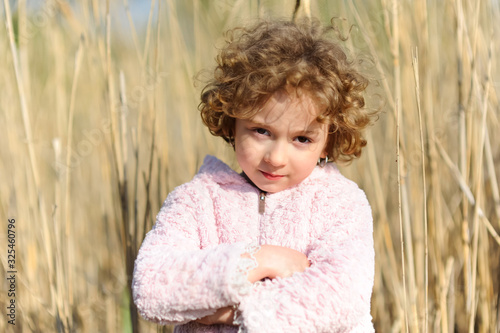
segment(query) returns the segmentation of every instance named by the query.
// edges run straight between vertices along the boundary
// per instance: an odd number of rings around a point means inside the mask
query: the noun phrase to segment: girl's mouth
[[[278,180],[284,177],[283,175],[278,175],[272,174],[262,171],[260,171],[264,177],[270,180]]]

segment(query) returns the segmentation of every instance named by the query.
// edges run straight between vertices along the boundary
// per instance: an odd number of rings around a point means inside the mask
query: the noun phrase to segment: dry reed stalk
[[[105,11],[103,15],[99,9],[99,2],[96,0],[92,0],[92,5],[94,21],[98,22],[97,28],[106,32],[107,33],[102,33],[97,35],[96,40],[98,52],[100,58],[98,63],[102,66],[101,71],[106,74],[108,69],[107,52],[107,40],[108,18]],[[104,28],[101,24],[101,21],[104,21]],[[107,1],[106,6],[107,8]]]
[[[136,245],[137,241],[141,241],[145,236],[148,228],[148,220],[152,220],[151,211],[151,202],[150,189],[153,173],[153,169],[154,155],[156,143],[156,125],[157,127],[156,119],[157,115],[156,114],[157,107],[158,93],[154,95],[153,101],[152,112],[151,111],[152,120],[151,129],[152,127],[151,142],[150,149],[151,151],[147,176],[143,174],[145,186],[146,198],[145,197],[146,207],[144,212],[143,223],[143,227],[141,235],[136,234]],[[159,73],[159,58],[161,23],[161,2],[159,2],[158,7],[157,34],[156,45],[153,62],[154,62],[155,73]]]
[[[121,112],[120,121],[120,135],[122,151],[121,150],[122,158],[123,181],[118,183],[120,198],[122,220],[124,232],[125,260],[125,264],[127,280],[127,291],[131,290],[135,256],[136,254],[131,227],[130,210],[130,203],[128,189],[128,156],[127,129],[128,125],[127,118],[128,109],[125,79],[124,78],[123,72],[120,72],[120,90]],[[129,311],[132,323],[132,332],[138,332],[138,316],[136,307],[133,301],[129,298]]]
[[[152,173],[154,145],[155,139],[154,128],[155,124],[153,120],[153,130],[149,168],[148,174],[142,174],[145,185],[146,195],[143,224],[141,232],[139,235],[139,221],[138,217],[139,209],[139,197],[138,193],[139,187],[140,161],[141,161],[139,153],[142,139],[142,129],[143,113],[139,113],[138,119],[137,130],[132,129],[132,148],[135,159],[135,171],[133,177],[132,202],[133,200],[133,216],[131,221],[128,213],[126,213],[127,220],[124,219],[124,223],[126,242],[126,262],[127,282],[128,290],[131,296],[131,288],[134,263],[138,248],[145,234],[150,209],[149,196],[149,190],[151,182]],[[120,98],[122,102],[122,124],[121,128],[122,138],[122,147],[126,148],[128,146],[127,141],[126,127],[128,126],[128,122],[124,117],[128,112],[127,104],[128,106],[125,78],[123,72],[120,72]],[[155,7],[155,1],[151,5],[147,28],[145,49],[142,53],[143,57],[139,60],[141,64],[141,71],[145,73],[145,64],[149,49],[149,42],[153,11]],[[138,332],[139,328],[138,317],[136,307],[130,299],[130,312],[133,330]],[[128,153],[124,150],[123,157],[124,169],[126,166]],[[124,190],[122,195],[129,196],[128,191]],[[132,21],[130,22],[132,30],[135,31]],[[142,99],[139,103],[139,109],[142,104]],[[141,54],[140,49],[136,53]],[[141,84],[146,85],[145,80]],[[122,207],[123,211],[127,207]],[[157,68],[157,62],[154,67]],[[124,173],[126,178],[126,171]]]
[[[424,203],[428,202],[427,215],[429,220],[428,225],[429,229],[426,238],[430,239],[429,246],[431,265],[434,264],[437,284],[436,293],[436,302],[438,306],[438,314],[436,314],[434,332],[450,333],[453,327],[453,319],[449,312],[448,302],[451,280],[452,267],[449,266],[450,260],[446,259],[449,256],[445,241],[447,234],[443,226],[446,220],[442,205],[446,205],[442,199],[442,194],[443,188],[440,181],[442,178],[438,164],[439,157],[434,143],[436,135],[435,114],[432,97],[436,87],[433,80],[426,70],[422,72],[425,82],[423,89],[423,93],[426,112],[425,114],[427,158],[429,180],[428,184],[430,188],[429,197]],[[434,62],[432,58],[425,52],[420,52],[423,56],[425,63],[422,67],[432,66]],[[426,40],[425,44],[427,49],[433,47],[430,43],[431,40],[426,33]],[[425,20],[426,31],[429,31],[427,14]],[[430,310],[428,301],[427,304],[427,317]],[[432,271],[428,269],[427,274],[432,275]],[[432,10],[437,13],[438,9],[434,8]],[[449,220],[453,220],[450,216]]]
[[[493,200],[494,202],[494,210],[496,214],[497,218],[497,224],[500,228],[500,194],[499,189],[500,187],[496,175],[492,149],[488,131],[488,128],[485,128],[486,133],[485,134],[485,150],[486,164],[491,186]]]
[[[114,103],[116,95],[113,71],[113,63],[111,60],[111,17],[109,9],[109,0],[106,3],[106,69],[109,98],[109,112],[111,123],[111,144],[113,152],[115,171],[117,176],[121,221],[118,225],[119,232],[122,248],[125,258],[125,268],[128,290],[130,290],[131,283],[130,279],[133,269],[133,254],[130,236],[130,228],[127,169],[127,158],[128,154],[127,149],[126,132],[127,124],[125,118],[126,99],[126,95],[123,91],[124,84],[122,84],[120,90],[121,112],[117,116]],[[137,311],[133,302],[129,300],[129,311],[132,323],[132,330],[134,333],[138,331],[138,324]],[[119,115],[121,119],[116,119]],[[119,82],[123,82],[122,78]]]
[[[464,52],[465,44],[463,40],[465,33],[465,21],[462,4],[461,0],[455,0],[457,28],[457,38],[458,86],[459,127],[459,167],[458,172],[466,178],[468,173],[467,158],[467,136],[465,100],[464,91],[465,87],[463,86],[464,78],[464,60],[462,56]],[[464,279],[466,312],[470,314],[470,302],[471,292],[470,288],[471,270],[470,245],[468,215],[468,206],[466,194],[464,192],[462,200],[462,224],[461,222],[464,265]],[[442,152],[440,148],[441,156]]]
[[[293,11],[292,17],[292,21],[295,21],[297,17],[298,17],[302,7],[304,13],[306,17],[311,18],[311,5],[310,0],[304,0],[301,4],[301,1],[300,0],[296,0],[295,7]],[[260,8],[260,3],[259,6]]]
[[[30,105],[31,87],[29,60],[29,51],[27,46],[28,42],[26,38],[19,38],[18,43],[18,48],[20,68],[22,68],[23,81],[24,85],[25,93],[27,99],[27,104]],[[27,4],[25,0],[19,0],[17,5],[18,11],[18,36],[28,36]]]
[[[108,100],[109,104],[108,108],[111,127],[111,146],[113,153],[114,161],[113,165],[115,170],[115,174],[118,176],[117,183],[122,184],[124,180],[123,161],[121,143],[117,126],[116,113],[114,108],[117,106],[112,102],[116,100],[116,93],[113,72],[113,65],[111,59],[111,16],[109,10],[109,0],[106,3],[105,18],[106,16],[105,52],[106,66],[106,78],[108,94]],[[126,253],[126,234],[127,230],[122,222],[116,224],[118,231],[117,233],[120,237],[120,243],[122,247],[122,253]],[[122,192],[119,188],[120,204],[122,201]]]
[[[370,36],[365,26],[364,20],[361,17],[357,9],[354,5],[353,0],[350,0],[348,3],[350,11],[351,11],[355,18],[355,20],[359,26],[366,43],[368,47],[370,54],[374,60],[376,69],[379,74],[384,78],[386,75],[381,63],[378,55],[379,53],[373,44],[369,36]],[[393,112],[394,119],[396,119],[397,112],[395,100],[393,96],[393,92],[388,83],[388,80],[384,79],[380,81],[381,82],[384,92],[389,104],[390,108]],[[390,34],[388,29],[386,29],[388,38],[392,39],[393,38]],[[399,61],[394,60],[394,64],[399,63]],[[395,97],[400,99],[400,96]],[[388,23],[391,20],[387,20]],[[384,11],[387,12],[387,9]]]
[[[32,181],[27,181],[27,190],[32,192],[28,199],[35,198],[30,204],[36,221],[41,220],[42,235],[42,242],[46,255],[47,261],[50,290],[51,295],[54,295],[53,282],[54,277],[53,273],[52,258],[51,234],[50,234],[45,206],[45,202],[43,193],[40,188],[40,177],[39,166],[33,144],[33,138],[28,101],[28,97],[26,93],[26,85],[23,81],[23,74],[15,41],[12,19],[12,14],[9,1],[4,0],[4,8],[6,19],[6,32],[11,52],[20,105],[23,125],[27,143],[30,169],[27,173],[32,175]],[[24,272],[18,272],[21,280]],[[28,68],[26,68],[24,75],[28,75]],[[24,22],[25,18],[21,18],[21,22]],[[53,309],[54,302],[51,306]]]
[[[402,196],[401,185],[402,165],[400,159],[400,115],[398,103],[396,100],[396,111],[397,109],[396,118],[397,120],[396,125],[397,131],[396,135],[397,163],[398,167],[397,171],[398,177],[398,201],[399,223],[400,232],[401,252],[402,284],[403,282],[403,297],[404,321],[405,331],[408,333],[409,331],[409,318],[407,306],[406,274],[405,273],[405,255],[404,248],[405,250],[404,239],[404,228],[402,214]]]
[[[417,302],[418,290],[416,285],[415,272],[415,263],[412,239],[412,232],[410,214],[408,191],[408,182],[403,180],[401,183],[402,203],[404,231],[406,250],[406,254],[408,257],[408,261],[409,297],[411,313],[409,324],[412,332],[419,332],[418,317]],[[395,101],[402,101],[401,80],[400,55],[400,40],[399,3],[395,0],[391,0],[391,18],[392,28],[391,51],[393,58],[393,68],[395,96]],[[400,133],[405,133],[404,122],[400,120],[399,125],[400,129]],[[404,153],[405,141],[403,135],[400,139]],[[406,173],[404,170],[401,174],[402,179],[406,179]],[[397,161],[403,160],[402,165],[404,166],[405,159],[401,157]],[[399,117],[402,118],[402,113],[398,110]]]
[[[479,301],[478,297],[476,301],[477,286],[476,288],[477,270],[478,251],[479,233],[480,229],[479,228],[477,209],[475,209],[473,217],[473,229],[474,229],[472,245],[472,270],[471,277],[472,275],[470,290],[471,288],[471,308],[469,318],[469,333],[474,333],[475,325],[476,313],[476,309]]]
[[[156,6],[156,0],[152,0],[151,2],[146,31],[146,35],[144,48],[142,58],[142,62],[143,66],[145,65],[148,55],[150,48],[151,31],[153,15],[154,14],[154,10]]]
[[[144,113],[140,111],[138,118],[137,131],[135,131],[131,134],[137,133],[132,136],[133,149],[136,162],[134,177],[134,216],[133,220],[134,228],[131,237],[133,258],[129,258],[134,261],[138,249],[139,243],[142,239],[138,233],[139,226],[138,213],[139,208],[138,205],[138,186],[140,165],[139,150],[139,143],[142,142],[142,122],[144,117]],[[148,22],[146,30],[146,42],[144,47],[142,60],[141,62],[143,67],[145,66],[149,50],[149,43],[151,31],[152,18],[155,6],[155,1],[153,0],[150,7]],[[146,79],[144,79],[141,84],[146,86]],[[143,105],[142,101],[139,102],[139,109]],[[141,68],[143,72],[145,72],[145,68]],[[146,177],[143,173],[142,177]],[[128,279],[132,279],[131,275]]]
[[[67,318],[68,311],[67,304],[64,299],[64,295],[67,295],[66,280],[64,277],[66,262],[63,254],[64,242],[64,228],[62,228],[61,216],[62,198],[62,193],[64,193],[63,185],[61,182],[61,177],[56,176],[55,193],[55,205],[53,215],[54,230],[55,264],[56,280],[54,288],[51,282],[51,290],[56,289],[52,296],[57,308],[57,318]],[[61,142],[60,138],[54,138],[53,143],[54,155],[56,164],[62,157],[61,146]],[[64,320],[62,323],[65,331],[67,329],[66,324],[68,320]]]
[[[389,86],[388,81],[380,60],[381,55],[376,49],[365,24],[366,20],[362,19],[358,10],[352,0],[348,2],[348,7],[359,27],[370,54],[374,62],[376,70],[382,78],[379,82],[382,86],[389,108],[392,112],[393,117],[389,117],[388,128],[392,127],[392,119],[399,119],[400,115],[400,108],[397,102],[394,101],[393,92]],[[384,237],[383,237],[387,254],[392,267],[396,267],[395,250],[392,241],[390,230],[389,221],[387,218],[385,204],[383,203],[384,197],[387,201],[387,196],[383,191],[379,183],[380,174],[376,162],[372,145],[367,146],[368,151],[371,175],[374,180],[374,185],[376,194],[374,199],[381,215],[381,220]],[[407,294],[406,279],[406,274],[403,273],[402,282],[402,293],[397,292],[400,288],[396,288],[400,282],[394,273],[399,270],[394,268],[382,272],[389,274],[393,277],[393,284],[397,295],[404,295],[398,297],[403,298],[402,304],[403,310],[403,320],[407,333],[409,330],[408,323],[407,302],[406,298]],[[386,32],[389,39],[394,42],[394,38],[388,25],[386,25]],[[394,65],[399,63],[398,56],[395,50],[391,49],[393,51]],[[388,170],[387,162],[393,158],[383,158],[386,164],[382,169]],[[374,142],[370,131],[367,138],[369,142]],[[398,171],[403,172],[399,164],[402,158],[398,157]],[[398,180],[398,187],[401,192],[400,177]],[[386,131],[387,138],[391,135],[391,131]],[[386,17],[385,23],[391,22],[390,18]],[[405,246],[403,238],[401,238],[401,246]],[[398,156],[401,145],[397,144]],[[404,258],[402,258],[403,262],[401,269],[404,271]],[[387,9],[383,12],[385,16],[390,10]],[[397,26],[393,25],[393,28],[397,30]],[[404,249],[402,248],[402,255],[404,255]],[[403,230],[401,225],[400,233]],[[399,94],[397,98],[402,98]],[[399,141],[401,137],[397,136]],[[398,125],[395,126],[399,129]]]
[[[185,41],[180,38],[182,35],[182,31],[177,16],[177,9],[174,0],[169,0],[167,1],[169,8],[168,15],[166,19],[168,23],[169,39],[170,47],[173,49],[174,55],[171,60],[173,64],[182,65],[181,69],[185,71],[187,77],[192,78],[194,73],[188,61],[189,57],[187,56],[189,53],[185,44]],[[187,154],[184,158],[188,171],[190,175],[194,174],[196,170],[196,160],[193,154]],[[176,89],[175,92],[179,98],[186,100],[196,100],[198,96],[195,95],[193,89],[188,89],[188,93]],[[181,135],[182,135],[181,141],[185,147],[194,147],[193,138],[188,131],[182,131]],[[182,128],[191,129],[192,122],[188,112],[184,112],[180,115]]]
[[[304,0],[304,9],[306,17],[311,18],[311,1],[309,0]]]
[[[134,21],[130,12],[129,3],[128,5],[128,0],[123,0],[124,7],[131,30],[133,43],[135,47],[133,48],[135,49],[137,58],[142,68],[144,64],[144,60],[140,52],[140,45],[135,26]]]
[[[401,162],[403,169],[401,173],[402,177],[401,185],[402,199],[403,227],[405,241],[406,255],[408,259],[407,267],[408,269],[407,273],[409,288],[408,287],[409,293],[408,294],[409,302],[408,306],[410,307],[409,324],[412,332],[419,332],[418,315],[418,292],[416,280],[415,257],[416,250],[414,250],[412,225],[410,216],[411,212],[409,195],[408,190],[408,176],[404,168],[406,162],[404,155],[400,155]]]
[[[54,303],[56,308],[54,312],[56,317],[56,322],[63,326],[63,330],[67,328],[68,308],[65,298],[68,294],[67,281],[65,274],[67,263],[64,252],[66,242],[65,227],[65,221],[62,214],[64,213],[63,198],[65,191],[63,178],[65,169],[70,167],[65,165],[56,173],[54,187],[54,206],[52,215],[54,236],[52,246],[53,246],[55,273],[54,281],[49,281],[51,290],[54,290],[52,297],[52,303]],[[52,145],[54,153],[54,165],[58,165],[64,158],[61,139],[66,131],[69,113],[65,99],[65,90],[63,84],[65,78],[63,66],[56,66],[56,70],[55,74],[56,78],[55,92],[56,98],[56,133],[60,135],[52,139]],[[49,28],[53,37],[52,41],[54,62],[64,57],[64,53],[61,49],[62,44],[60,33],[52,27]],[[48,261],[52,264],[50,258]]]
[[[14,30],[12,22],[12,17],[9,0],[4,0],[4,4],[6,19],[6,26],[12,57],[19,97],[21,110],[29,154],[29,159],[35,187],[37,189],[40,183],[39,169],[37,160],[33,145],[33,139],[28,107],[27,98],[25,90],[25,85],[23,81],[23,77],[19,62],[19,58],[14,38]]]
[[[457,166],[453,163],[451,159],[446,152],[440,141],[436,137],[436,146],[443,160],[450,170],[451,172],[465,196],[468,203],[477,208],[478,217],[480,217],[489,232],[491,237],[500,245],[500,237],[493,226],[489,220],[486,216],[483,209],[477,204],[476,198],[475,198]]]
[[[373,145],[367,145],[368,157],[370,165],[370,175],[373,180],[373,184],[375,195],[377,208],[380,215],[379,219],[383,226],[374,235],[374,241],[376,245],[375,253],[383,253],[383,259],[388,257],[388,269],[380,269],[376,268],[376,274],[380,271],[380,278],[375,280],[377,284],[384,280],[389,281],[396,293],[400,293],[400,282],[398,274],[391,274],[388,272],[397,272],[399,270],[395,256],[395,251],[392,240],[387,212],[383,199],[384,193],[382,188],[374,149]],[[391,321],[387,313],[383,295],[378,297],[375,291],[382,288],[374,287],[374,298],[373,302],[375,308],[374,310],[379,318],[380,322],[385,323],[387,326]],[[372,136],[369,130],[366,138],[368,142],[372,142]],[[381,245],[386,245],[377,247],[380,237],[384,240]],[[380,265],[384,267],[383,261],[382,259]]]
[[[476,144],[477,152],[475,157],[476,167],[475,166],[474,183],[476,184],[475,193],[476,203],[474,211],[473,224],[475,227],[474,232],[473,255],[472,279],[471,288],[473,289],[471,303],[474,305],[476,302],[476,286],[478,258],[479,226],[479,212],[482,199],[482,186],[483,156],[486,131],[486,123],[488,107],[488,100],[491,72],[491,44],[490,46],[486,82],[484,90],[484,95],[482,99],[478,98],[478,102],[483,102],[480,106],[481,112],[481,120],[477,129],[478,133],[476,137],[478,141]],[[476,312],[475,314],[476,307],[473,305],[469,321],[469,332],[474,332]],[[478,95],[479,93],[479,84],[476,73],[474,73],[473,78],[476,84],[474,86]],[[474,43],[474,47],[478,44]]]
[[[65,215],[65,236],[66,260],[65,271],[67,279],[67,307],[65,313],[67,325],[69,330],[73,328],[72,317],[70,311],[74,304],[73,297],[73,270],[74,256],[73,239],[72,224],[69,222],[73,221],[70,214],[71,212],[70,197],[71,169],[69,166],[66,171],[64,199]],[[66,160],[66,165],[71,166],[71,161],[73,134],[73,121],[77,86],[83,58],[83,36],[81,36],[77,52],[75,58],[75,66],[70,98],[68,122],[67,127],[67,142],[66,147],[67,151]]]
[[[78,35],[82,34],[84,31],[83,27],[81,25],[79,20],[78,20],[73,12],[71,5],[69,4],[67,0],[54,0],[54,3],[57,7],[66,20],[66,21],[70,26],[75,34]]]
[[[124,178],[122,166],[123,164],[121,152],[122,150],[119,139],[117,139],[118,133],[116,117],[114,110],[115,106],[113,103],[116,99],[116,91],[113,73],[113,65],[111,59],[111,16],[109,10],[109,0],[106,0],[106,25],[105,46],[106,50],[105,54],[106,64],[106,68],[109,109],[109,113],[111,124],[111,131],[113,155],[116,162],[114,165],[118,176],[118,181],[122,182]],[[124,242],[124,234],[122,239]]]
[[[391,237],[388,214],[383,199],[385,195],[384,195],[380,179],[380,172],[379,172],[373,145],[368,145],[367,150],[370,167],[371,176],[373,180],[374,190],[376,194],[375,197],[377,209],[380,215],[380,222],[382,223],[382,227],[386,252],[389,258],[390,267],[391,267],[390,271],[394,272],[398,271],[397,266],[394,246]],[[367,142],[374,142],[371,132],[367,132]],[[398,284],[394,281],[394,287]],[[396,279],[396,276],[392,277]]]
[[[425,150],[423,129],[422,122],[422,117],[420,97],[420,91],[418,58],[417,49],[412,52],[412,60],[415,82],[415,88],[417,108],[418,113],[421,151],[422,181],[423,205],[424,227],[424,254],[425,258],[424,269],[424,292],[425,296],[424,307],[424,326],[423,331],[427,333],[428,327],[428,252],[428,242],[427,201],[426,170]]]
[[[397,293],[401,294],[400,282],[397,274],[389,274],[389,272],[398,272],[399,268],[397,264],[396,253],[392,239],[386,203],[387,197],[384,192],[381,179],[383,174],[379,172],[374,144],[369,144],[366,148],[368,157],[370,179],[373,181],[372,185],[375,193],[374,198],[376,206],[376,211],[380,214],[379,221],[382,225],[380,229],[385,246],[384,253],[389,259],[389,269],[381,271],[382,275],[387,275],[387,280],[391,281],[393,286]],[[356,18],[360,25],[362,34],[369,46],[370,50],[373,50],[371,55],[375,60],[376,68],[380,75],[384,75],[380,66],[380,62],[377,55],[374,50],[374,47],[369,38],[363,21],[361,20],[356,8],[352,8],[356,15]],[[370,130],[366,134],[367,142],[371,143],[375,141]],[[349,49],[353,50],[357,48],[354,46],[351,38],[346,41],[349,42]],[[391,94],[387,84],[387,80],[383,80],[386,93]],[[390,157],[381,159],[388,162],[394,158]],[[385,316],[385,310],[382,306],[380,313]],[[353,2],[349,0],[349,5],[353,7]],[[387,169],[389,166],[383,166]],[[396,112],[395,108],[393,111]]]

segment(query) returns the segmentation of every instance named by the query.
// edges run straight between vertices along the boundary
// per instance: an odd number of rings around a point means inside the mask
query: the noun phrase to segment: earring
[[[321,168],[325,167],[325,166],[328,162],[328,156],[327,156],[323,159],[324,158],[319,158],[318,161],[317,166],[318,164]]]

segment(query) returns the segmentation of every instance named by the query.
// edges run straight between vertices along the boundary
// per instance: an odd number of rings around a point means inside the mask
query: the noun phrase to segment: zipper
[[[265,201],[267,192],[260,190],[250,179],[243,171],[240,175],[247,180],[248,183],[252,185],[257,189],[259,190],[259,194],[258,198],[259,202],[258,206],[259,214],[264,214],[265,210]]]
[[[265,206],[266,192],[262,191],[260,191],[259,196],[259,212],[260,214],[264,214],[265,210]]]

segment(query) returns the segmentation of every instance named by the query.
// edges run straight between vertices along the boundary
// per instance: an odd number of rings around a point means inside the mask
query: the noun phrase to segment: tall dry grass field
[[[201,85],[193,86],[193,78],[201,69],[211,67],[224,29],[262,17],[292,17],[296,2],[292,0],[136,1],[78,1],[50,0],[38,3],[2,0],[0,34],[0,221],[0,252],[2,280],[0,291],[0,332],[169,332],[170,328],[162,328],[138,318],[129,293],[134,258],[142,240],[169,191],[194,176],[205,154],[214,154],[234,166],[231,150],[219,139],[211,138],[199,119],[197,107]],[[328,24],[332,16],[340,34],[350,37],[344,44],[373,81],[367,95],[368,106],[382,110],[379,121],[366,134],[369,144],[359,160],[341,170],[365,189],[373,208],[375,232],[376,272],[371,311],[377,332],[499,332],[500,249],[500,201],[499,197],[500,157],[499,91],[500,87],[500,4],[497,0],[389,1],[302,1],[295,16],[313,15]],[[15,219],[15,245],[9,248],[8,219]],[[15,269],[15,296],[9,295],[10,282],[5,278]],[[8,323],[11,300],[15,301],[15,326]],[[7,251],[15,248],[15,264],[11,268]]]

